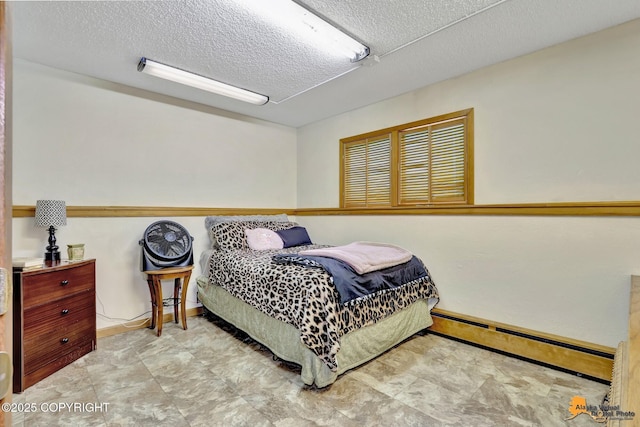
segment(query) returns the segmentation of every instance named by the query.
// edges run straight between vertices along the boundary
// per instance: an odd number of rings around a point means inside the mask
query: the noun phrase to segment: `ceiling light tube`
[[[331,49],[339,52],[347,57],[354,63],[367,57],[370,52],[369,48],[296,2],[289,0],[271,0],[267,1],[261,0],[236,0],[241,4],[248,7],[264,19],[276,22],[285,27],[300,34],[306,34],[319,40]]]
[[[253,92],[233,86],[195,74],[179,69],[142,57],[136,69],[140,72],[193,87],[220,95],[232,98],[257,105],[264,105],[269,101],[269,97]]]
[[[349,58],[353,62],[357,62],[365,58],[369,55],[369,48],[324,20],[298,4],[294,2],[290,2],[299,21],[320,38],[324,39],[329,45]]]

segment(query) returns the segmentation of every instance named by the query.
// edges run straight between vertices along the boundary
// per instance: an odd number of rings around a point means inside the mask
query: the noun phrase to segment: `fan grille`
[[[160,268],[185,265],[189,263],[193,264],[192,247],[192,243],[193,239],[185,228],[176,222],[165,220],[155,222],[148,226],[140,243],[143,247],[143,269],[149,269],[149,262],[155,266]]]
[[[180,258],[190,251],[192,246],[192,240],[186,229],[180,225],[174,222],[164,221],[160,221],[150,225],[145,232],[145,245],[149,251],[153,253],[158,258],[170,260]]]

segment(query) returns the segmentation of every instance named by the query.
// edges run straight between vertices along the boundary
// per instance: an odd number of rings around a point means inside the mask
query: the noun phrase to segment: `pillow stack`
[[[293,226],[293,227],[276,231],[265,228],[245,229],[245,233],[249,248],[253,250],[260,250],[279,249],[312,244],[308,234],[305,228],[300,226]]]

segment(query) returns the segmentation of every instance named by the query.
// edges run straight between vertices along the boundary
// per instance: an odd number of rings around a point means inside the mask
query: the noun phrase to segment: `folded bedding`
[[[400,247],[390,244],[358,241],[346,245],[321,248],[301,251],[299,255],[312,256],[319,256],[333,258],[347,263],[356,273],[360,275],[405,263],[411,260],[412,254],[408,251]]]
[[[302,251],[297,254],[275,254],[272,259],[275,263],[282,264],[290,263],[310,267],[322,268],[330,274],[332,281],[340,295],[340,302],[344,304],[356,299],[365,297],[374,293],[399,287],[427,276],[426,268],[418,258],[413,256],[406,262],[362,274],[357,273],[351,265],[340,259],[322,256],[310,256],[302,254],[316,251]]]

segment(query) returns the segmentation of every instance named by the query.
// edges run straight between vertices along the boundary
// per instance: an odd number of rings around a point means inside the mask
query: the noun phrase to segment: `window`
[[[450,203],[473,204],[473,109],[461,111],[347,138],[341,140],[341,207],[383,207],[424,206]]]

